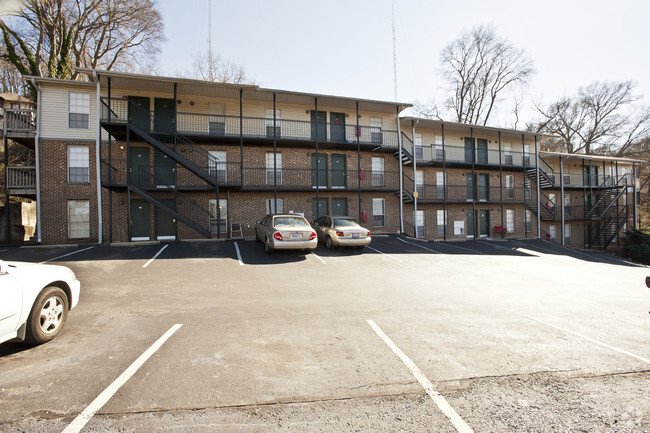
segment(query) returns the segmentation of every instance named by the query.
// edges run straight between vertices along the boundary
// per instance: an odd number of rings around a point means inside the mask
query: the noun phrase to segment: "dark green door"
[[[137,147],[130,147],[129,154],[130,162],[129,179],[129,183],[136,186],[151,186],[151,178],[149,158],[149,148]]]
[[[467,210],[467,233],[466,233],[468,237],[474,237],[475,235],[475,226],[474,211],[472,210]]]
[[[480,201],[489,201],[489,174],[478,174],[478,192]]]
[[[174,99],[159,98],[155,98],[154,103],[154,132],[169,134],[174,133],[175,129],[174,127],[175,113]]]
[[[162,209],[156,206],[156,236],[158,239],[165,238],[169,239],[175,237],[176,228],[175,219],[172,217]],[[159,201],[163,203],[167,207],[172,210],[176,209],[175,208],[175,203],[174,199],[160,199]]]
[[[311,139],[314,141],[327,141],[327,134],[326,111],[317,111],[311,110]]]
[[[480,210],[479,213],[479,232],[481,237],[487,237],[489,234],[489,210]]]
[[[331,178],[332,188],[346,188],[346,155],[331,155]]]
[[[328,184],[327,179],[327,155],[320,155],[312,154],[312,184],[313,188],[327,188]]]
[[[465,140],[465,163],[466,163],[470,164],[474,162],[474,157],[475,153],[474,148],[474,141],[472,138],[466,137]]]
[[[477,155],[476,155],[478,164],[488,164],[488,144],[486,139],[477,139]]]
[[[151,125],[150,122],[150,98],[146,97],[128,96],[128,115],[129,121],[132,125],[145,132],[150,132]]]
[[[588,186],[598,187],[598,166],[583,166],[583,178],[584,186]]]
[[[175,161],[167,155],[155,149],[154,154],[154,162],[155,184],[158,186],[163,186],[167,187],[175,185]]]
[[[332,215],[335,216],[347,216],[348,214],[348,210],[347,206],[349,201],[345,198],[332,198]]]
[[[329,214],[328,199],[326,198],[322,198],[318,199],[314,198],[313,197],[312,202],[314,220],[319,217]]]
[[[130,204],[131,210],[131,239],[148,240],[150,236],[150,210],[149,203],[140,199],[132,199]]]
[[[474,190],[475,190],[474,177],[472,173],[467,173],[466,176],[466,200],[468,201],[472,201],[475,199],[475,195]]]
[[[330,140],[336,142],[345,142],[345,113],[338,113],[330,112]]]

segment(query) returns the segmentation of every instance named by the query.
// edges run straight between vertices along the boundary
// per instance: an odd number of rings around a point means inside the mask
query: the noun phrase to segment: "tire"
[[[273,254],[274,252],[274,250],[270,245],[268,238],[266,238],[265,243],[265,252],[268,254]]]
[[[335,248],[331,238],[330,236],[327,236],[325,242],[326,247],[329,249],[333,249]]]
[[[50,341],[60,333],[64,326],[67,318],[69,302],[67,295],[61,288],[53,286],[48,286],[40,292],[35,301],[27,321],[26,337],[25,342],[32,344],[41,344]]]

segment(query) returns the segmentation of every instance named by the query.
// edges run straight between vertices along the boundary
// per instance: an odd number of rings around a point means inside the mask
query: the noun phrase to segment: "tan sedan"
[[[264,243],[266,252],[271,254],[277,249],[286,249],[303,250],[306,254],[317,247],[317,239],[316,234],[305,218],[300,215],[294,214],[267,214],[263,220],[257,222],[255,229],[256,231],[256,239]]]
[[[361,248],[371,243],[371,236],[370,231],[360,225],[354,218],[342,216],[322,216],[315,220],[312,225],[318,236],[318,240],[324,243],[327,248],[331,249],[340,246],[352,246]]]

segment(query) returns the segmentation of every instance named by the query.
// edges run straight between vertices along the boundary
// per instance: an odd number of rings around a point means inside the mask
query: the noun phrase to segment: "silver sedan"
[[[266,252],[271,254],[277,249],[294,249],[303,250],[307,253],[316,248],[318,243],[317,236],[307,220],[300,215],[294,214],[267,214],[263,220],[257,222],[256,227],[256,239],[264,243]]]
[[[371,243],[371,236],[370,231],[363,227],[354,219],[350,217],[340,216],[322,216],[315,220],[312,225],[316,231],[319,241],[324,242],[327,248],[331,249],[340,246],[352,246],[361,248]]]

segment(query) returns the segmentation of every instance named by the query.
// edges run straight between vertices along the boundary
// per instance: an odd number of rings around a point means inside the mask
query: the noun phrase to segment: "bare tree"
[[[0,19],[5,49],[2,58],[15,66],[22,75],[30,75],[77,79],[77,74],[73,68],[82,67],[113,69],[130,67],[156,55],[159,51],[158,44],[163,38],[163,23],[154,0],[23,0],[22,8],[13,14],[12,29]]]
[[[29,94],[25,83],[17,69],[11,64],[3,60],[0,60],[0,92],[5,93],[14,93],[25,96]]]
[[[254,79],[249,76],[244,67],[229,60],[223,59],[221,55],[209,52],[209,50],[195,54],[192,65],[192,71],[183,73],[177,73],[177,75],[202,80],[215,82],[239,84],[256,84]]]
[[[574,153],[622,155],[635,144],[650,134],[650,109],[635,104],[640,98],[633,93],[635,85],[632,81],[616,82],[595,82],[579,89],[576,95],[562,98],[545,106],[537,106],[537,111],[544,117],[536,130],[554,136],[546,144],[554,149]]]
[[[528,80],[534,73],[533,63],[522,49],[518,49],[506,40],[498,36],[491,26],[480,26],[464,34],[444,48],[441,54],[442,75],[446,82],[449,95],[445,102],[446,108],[450,110],[458,123],[479,124],[486,125],[498,102],[505,92],[526,84]]]

